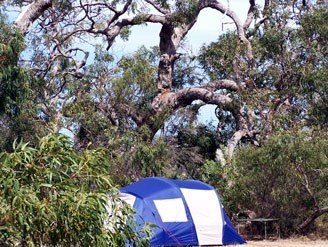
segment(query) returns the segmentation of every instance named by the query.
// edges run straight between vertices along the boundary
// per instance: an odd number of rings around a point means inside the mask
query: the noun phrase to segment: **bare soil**
[[[272,241],[270,240],[252,241],[247,241],[247,244],[243,245],[236,245],[234,246],[255,247],[328,247],[328,240],[319,240],[299,239],[287,239],[285,240],[276,240]]]

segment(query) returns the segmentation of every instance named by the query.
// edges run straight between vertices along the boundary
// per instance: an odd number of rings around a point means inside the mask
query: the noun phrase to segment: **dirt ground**
[[[236,245],[234,246],[255,247],[328,247],[328,240],[314,240],[314,241],[306,239],[307,240],[299,239],[288,239],[286,240],[278,240],[272,241],[268,240],[256,241],[248,241],[246,245]]]

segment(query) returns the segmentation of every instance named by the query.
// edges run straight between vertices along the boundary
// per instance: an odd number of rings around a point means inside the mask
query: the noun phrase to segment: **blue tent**
[[[154,230],[154,234],[151,240],[151,246],[180,246],[187,245],[191,246],[204,245],[213,245],[240,244],[245,243],[244,239],[237,233],[224,211],[218,195],[212,186],[196,180],[188,180],[182,181],[156,177],[152,177],[143,179],[121,189],[121,198],[134,207],[136,211],[136,218],[138,223],[149,222],[157,226]]]

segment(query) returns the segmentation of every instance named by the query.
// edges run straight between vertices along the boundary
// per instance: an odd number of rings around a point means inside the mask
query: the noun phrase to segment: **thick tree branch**
[[[240,129],[242,130],[237,130],[229,140],[227,146],[227,153],[228,159],[231,159],[233,156],[234,151],[236,147],[242,138],[246,136],[247,131],[244,129]]]
[[[226,89],[234,91],[240,90],[236,82],[229,80],[220,80],[218,81],[214,81],[200,87],[188,88],[183,89],[176,92],[164,92],[159,94],[154,100],[152,104],[153,109],[157,112],[161,112],[164,108],[168,107],[174,110],[189,105],[196,100],[200,100],[208,104],[220,105],[230,103],[232,102],[232,99],[228,96],[214,92],[217,90],[222,89]]]
[[[233,135],[228,142],[227,147],[227,153],[228,159],[231,159],[233,155],[235,149],[238,144],[242,138],[246,136],[249,132],[248,130],[248,126],[247,122],[245,118],[245,114],[243,108],[238,105],[234,105],[231,109],[228,109],[233,115],[235,119],[236,125],[236,131]]]
[[[308,227],[319,217],[324,214],[328,213],[328,207],[324,207],[326,208],[320,208],[314,211],[304,222],[299,225],[298,230],[300,233],[305,232]]]
[[[49,8],[52,6],[52,0],[36,0],[27,6],[25,10],[19,15],[15,23],[18,28],[25,34],[26,34],[33,23],[35,21]]]
[[[235,24],[237,30],[238,36],[241,41],[247,45],[247,55],[249,59],[253,61],[253,53],[251,44],[247,38],[246,37],[245,33],[244,26],[241,21],[237,14],[233,11],[227,6],[215,0],[203,0],[202,2],[201,0],[199,7],[200,9],[207,8],[207,7],[215,9],[228,16],[232,19]]]
[[[210,82],[202,87],[211,90],[215,90],[226,89],[232,91],[239,91],[240,89],[239,85],[234,81],[225,79],[221,80],[219,80]]]
[[[207,104],[212,104],[216,105],[223,106],[232,102],[232,99],[228,96],[214,92],[215,91],[200,87],[193,88],[188,88],[180,90],[176,92],[165,92],[161,93],[153,100],[152,105],[152,111],[151,116],[160,116],[168,110],[175,111],[183,107],[191,105],[194,101],[199,100]],[[149,126],[154,136],[157,131],[161,127],[161,123],[156,123],[156,118],[150,118],[148,114],[145,119],[145,123]],[[150,137],[153,138],[153,136]]]
[[[204,88],[190,88],[188,89],[184,89],[179,91],[175,93],[172,93],[166,97],[166,101],[173,109],[177,109],[191,104],[192,102],[196,100],[200,100],[208,104],[212,104],[219,105],[230,103],[232,102],[232,99],[228,96],[216,93],[213,92]]]
[[[128,105],[123,105],[121,104],[115,107],[119,112],[123,112],[127,115],[139,126],[146,124],[151,130],[154,135],[157,131],[159,127],[160,129],[161,124],[155,124],[156,120],[156,116],[161,116],[161,114],[167,110],[175,111],[181,108],[191,105],[195,101],[199,100],[205,104],[211,104],[218,105],[225,108],[225,105],[232,103],[232,99],[228,96],[219,93],[218,90],[223,90],[236,91],[240,90],[238,85],[236,82],[229,80],[219,80],[217,81],[213,81],[205,85],[198,87],[191,88],[187,88],[180,90],[176,92],[165,91],[161,93],[153,100],[152,105],[152,109],[147,113],[139,113],[132,107]]]
[[[165,17],[157,15],[147,14],[148,15],[144,15],[136,16],[132,18],[126,18],[121,20],[117,22],[113,25],[108,26],[105,30],[99,30],[93,29],[95,30],[88,30],[92,33],[98,34],[102,34],[106,35],[108,43],[107,49],[109,49],[112,45],[115,39],[120,33],[123,27],[128,26],[138,25],[139,24],[148,22],[153,23],[165,23]]]
[[[254,18],[256,11],[256,9],[255,0],[251,0],[249,1],[250,5],[250,8],[249,8],[247,17],[243,26],[244,30],[246,31],[249,27]]]

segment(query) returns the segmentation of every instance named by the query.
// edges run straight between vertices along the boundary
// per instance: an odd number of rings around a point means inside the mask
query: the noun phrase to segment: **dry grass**
[[[284,240],[278,240],[272,241],[268,240],[256,241],[248,241],[246,245],[236,245],[234,246],[255,247],[328,247],[328,240],[319,240],[299,239],[288,239]]]

